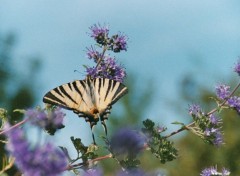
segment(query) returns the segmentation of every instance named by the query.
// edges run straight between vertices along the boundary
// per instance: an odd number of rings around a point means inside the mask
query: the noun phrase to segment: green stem
[[[90,160],[85,163],[80,163],[72,165],[70,165],[65,169],[68,170],[76,169],[76,167],[82,167],[84,165],[89,164],[93,164],[93,163],[101,160],[108,159],[113,157],[113,156],[110,152],[110,154],[103,156]]]

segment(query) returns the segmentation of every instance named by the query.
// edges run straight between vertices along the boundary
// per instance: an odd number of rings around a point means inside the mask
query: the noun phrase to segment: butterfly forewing
[[[58,105],[64,108],[69,109],[76,111],[83,112],[83,113],[89,111],[93,104],[91,99],[92,98],[88,96],[90,91],[88,84],[86,84],[85,80],[82,81],[80,80],[69,83],[65,84],[64,84],[50,91],[44,96],[43,100],[46,104],[47,103],[55,105]]]

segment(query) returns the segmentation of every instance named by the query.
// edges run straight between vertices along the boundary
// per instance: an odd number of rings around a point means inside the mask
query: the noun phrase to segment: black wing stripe
[[[82,99],[82,94],[78,88],[77,85],[77,81],[73,81],[75,82],[72,82],[72,84],[74,88],[81,97]],[[78,82],[79,82],[79,81],[78,80]]]
[[[77,83],[80,83],[81,86],[83,84],[81,82],[83,81],[75,81],[73,82],[72,83],[72,84],[74,88],[80,96],[83,102],[87,105],[84,99],[83,100],[83,96],[77,85]]]
[[[61,86],[59,87],[62,93],[69,99],[74,103],[77,104],[77,103],[66,91],[63,86]]]
[[[44,96],[43,101],[44,103],[48,103],[51,104],[65,106],[63,107],[67,106],[67,104],[58,98],[54,95],[53,96],[52,92],[49,92]],[[51,90],[55,92],[57,91],[53,90]]]
[[[102,81],[102,79],[98,79],[98,94],[100,94],[100,90]]]
[[[112,80],[108,80],[108,84],[107,87],[108,85],[105,96],[104,101],[106,101],[106,99],[109,93],[112,86]]]
[[[120,84],[112,99],[111,105],[112,105],[117,101],[123,96],[128,93],[128,89],[122,84],[120,82]]]
[[[73,89],[72,90],[72,85],[73,84],[69,83],[67,84],[70,90],[72,91]]]
[[[59,89],[57,88],[53,89],[53,90],[62,97],[64,97],[61,93]]]

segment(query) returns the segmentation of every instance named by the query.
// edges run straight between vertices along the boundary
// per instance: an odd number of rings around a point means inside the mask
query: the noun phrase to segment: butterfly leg
[[[92,132],[93,144],[96,145],[96,143],[94,133],[94,128],[96,124],[94,123],[90,123],[91,130]]]
[[[102,120],[101,122],[105,132],[105,133],[107,137],[107,127],[105,121],[106,120]]]

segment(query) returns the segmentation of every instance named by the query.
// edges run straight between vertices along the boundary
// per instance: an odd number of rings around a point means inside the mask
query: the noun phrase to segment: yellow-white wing
[[[76,113],[86,114],[86,113],[90,112],[91,108],[93,108],[95,103],[95,96],[93,90],[92,92],[92,87],[90,81],[86,80],[77,80],[60,86],[55,88],[50,91],[43,97],[43,101],[44,103],[48,103],[53,105],[57,105],[67,109],[72,110]]]
[[[43,99],[43,102],[51,104],[60,106],[67,109],[72,110],[78,115],[84,117],[88,121],[92,121],[94,117],[93,110],[97,110],[96,111],[101,119],[102,120],[107,119],[107,117],[110,112],[111,106],[120,98],[127,93],[127,88],[122,83],[112,80],[105,78],[98,78],[94,79],[78,80],[60,86],[53,89],[46,94]]]

